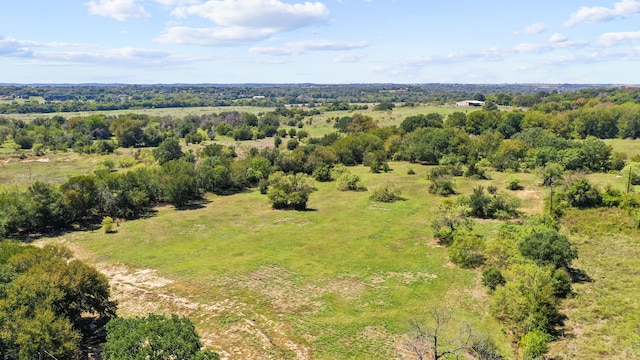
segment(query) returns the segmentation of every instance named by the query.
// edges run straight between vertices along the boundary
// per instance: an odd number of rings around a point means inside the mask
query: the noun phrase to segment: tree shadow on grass
[[[586,283],[595,281],[585,272],[585,271],[581,269],[570,268],[567,270],[569,274],[573,283]]]
[[[26,244],[30,244],[41,239],[50,238],[54,238],[63,236],[72,233],[77,232],[94,231],[98,230],[102,227],[101,224],[91,223],[81,223],[79,224],[74,224],[66,228],[46,230],[40,232],[30,233],[21,233],[13,234],[6,238],[21,242]]]
[[[212,201],[205,199],[201,199],[203,200],[199,200],[193,201],[187,204],[179,206],[175,206],[175,209],[179,211],[197,210],[200,209],[205,208],[207,204],[208,204]]]

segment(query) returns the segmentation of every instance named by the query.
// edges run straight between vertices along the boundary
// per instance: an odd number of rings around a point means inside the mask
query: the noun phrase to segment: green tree
[[[471,230],[475,222],[467,215],[468,209],[460,204],[461,203],[448,200],[444,200],[435,213],[434,218],[431,225],[433,230],[434,236],[438,239],[441,244],[448,245],[452,245],[455,235],[466,232]]]
[[[116,137],[118,141],[118,145],[122,147],[134,147],[143,145],[144,135],[143,127],[144,123],[143,121],[131,119],[127,114],[126,116],[121,116],[111,122],[109,129]]]
[[[353,133],[366,132],[378,128],[378,124],[372,117],[358,113],[352,116],[349,124],[347,127],[347,132]]]
[[[277,209],[290,208],[297,210],[302,210],[306,209],[308,200],[311,193],[316,190],[312,182],[313,180],[307,175],[302,173],[290,174],[286,174],[280,171],[272,173],[269,177],[269,187],[267,191],[267,195],[271,202],[273,207]]]
[[[595,187],[590,184],[587,178],[582,178],[570,183],[562,192],[558,194],[558,198],[566,201],[569,206],[583,208],[598,207],[602,205],[603,200],[601,192]]]
[[[80,175],[71,178],[61,186],[61,191],[63,192],[65,204],[72,212],[72,218],[75,220],[81,219],[91,215],[93,209],[97,207],[99,198],[98,197],[98,187],[94,176]]]
[[[174,137],[170,137],[161,142],[159,146],[152,151],[153,155],[159,163],[161,165],[162,165],[169,161],[176,160],[180,159],[184,154],[182,150],[181,146],[178,140]]]
[[[106,326],[107,334],[106,341],[103,345],[103,355],[106,360],[134,360],[152,359],[171,360],[175,359],[196,360],[218,360],[219,356],[215,353],[201,350],[202,344],[193,324],[188,318],[175,315],[168,317],[151,314],[146,317],[127,318],[114,318]]]
[[[552,276],[554,270],[550,267],[541,267],[531,264],[513,266],[505,275],[507,281],[505,285],[497,287],[490,300],[489,307],[490,313],[497,319],[504,323],[515,337],[519,338],[530,331],[538,330],[548,333],[552,332],[557,325],[561,324],[561,317],[558,310],[558,299],[554,296],[555,291]]]
[[[42,231],[48,229],[60,228],[68,223],[69,215],[62,194],[57,187],[37,181],[28,188],[27,194],[30,200],[29,202],[30,206],[28,213],[33,230]]]
[[[568,268],[573,260],[578,257],[577,251],[566,236],[553,229],[541,229],[526,236],[520,245],[520,251],[522,255],[542,265],[552,265],[557,268]]]
[[[0,267],[10,266],[12,273],[9,284],[4,286],[5,290],[0,298],[0,350],[10,358],[31,359],[48,355],[63,359],[72,359],[77,355],[80,336],[79,331],[81,314],[90,313],[102,316],[112,316],[115,311],[115,304],[108,300],[109,288],[106,278],[95,270],[77,260],[69,261],[71,253],[66,247],[46,245],[43,249],[23,245],[18,251],[11,243],[1,242],[0,246],[7,257],[0,257]]]
[[[167,162],[163,166],[163,187],[163,191],[168,202],[176,206],[182,206],[193,200],[199,199],[202,193],[198,183],[198,179],[194,164],[181,160],[175,160]]]
[[[395,108],[395,104],[393,102],[386,100],[384,101],[383,101],[374,106],[373,109],[375,111],[383,111],[392,110]]]

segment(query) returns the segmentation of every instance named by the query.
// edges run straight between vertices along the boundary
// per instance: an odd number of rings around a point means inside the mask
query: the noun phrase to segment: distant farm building
[[[471,106],[475,107],[479,107],[484,105],[484,101],[469,100],[466,100],[457,102],[456,103],[457,106],[462,106],[471,107]]]

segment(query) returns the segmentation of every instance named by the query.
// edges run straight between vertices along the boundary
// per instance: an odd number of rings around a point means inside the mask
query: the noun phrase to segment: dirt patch
[[[280,218],[273,220],[274,224],[290,224],[295,225],[301,227],[315,224],[316,223],[312,221],[301,217],[296,217],[292,216],[290,217],[286,217]]]
[[[428,246],[432,248],[438,248],[443,247],[440,243],[440,239],[433,237],[427,243]]]
[[[527,189],[519,191],[514,192],[515,196],[520,199],[522,204],[521,209],[523,212],[532,214],[537,213],[541,213],[544,207],[544,203],[541,190],[527,188]]]
[[[366,288],[366,284],[358,279],[354,276],[339,279],[330,283],[323,288],[328,292],[335,293],[344,299],[349,300],[354,300],[360,297]]]
[[[369,208],[367,209],[372,210],[385,211],[389,211],[389,209],[385,207],[378,203],[373,203],[367,207]]]
[[[453,262],[449,261],[442,266],[444,267],[450,269],[456,268],[456,266]]]
[[[21,161],[27,163],[33,162],[37,162],[46,163],[50,161],[50,159],[48,158],[40,158],[36,159],[26,159]]]
[[[284,269],[273,266],[268,266],[260,269],[244,277],[237,278],[233,281],[240,286],[256,292],[269,298],[271,304],[274,309],[280,312],[314,313],[323,306],[323,302],[317,299],[328,293],[334,293],[346,300],[355,300],[366,290],[366,284],[353,276],[346,275],[325,284],[300,284],[294,279],[292,274]]]
[[[96,261],[96,256],[79,245],[62,240],[74,253],[77,258],[92,264],[107,277],[111,286],[112,298],[118,302],[118,313],[122,316],[142,316],[152,313],[172,313],[190,317],[194,322],[204,344],[211,347],[219,353],[223,359],[278,359],[283,350],[294,353],[296,359],[306,360],[311,358],[309,346],[292,341],[292,330],[287,322],[271,319],[253,310],[251,305],[231,299],[222,299],[205,303],[196,301],[188,297],[178,295],[175,289],[190,288],[189,284],[181,283],[159,276],[154,269],[134,269],[122,265]],[[289,295],[296,292],[291,283],[286,279],[278,283],[277,276],[288,276],[287,272],[275,268],[265,268],[250,275],[248,284],[273,295],[279,303],[283,310],[287,310],[286,302],[293,297]],[[234,320],[227,326],[220,324],[219,319],[228,314]],[[267,283],[276,283],[275,290],[271,293],[267,289]],[[300,304],[304,301],[301,290],[297,296]],[[290,292],[283,291],[287,287],[291,288]]]
[[[437,275],[424,272],[415,273],[407,272],[388,272],[383,274],[379,274],[371,277],[370,280],[373,284],[380,284],[392,279],[404,284],[410,284],[417,281],[428,281],[437,278]]]

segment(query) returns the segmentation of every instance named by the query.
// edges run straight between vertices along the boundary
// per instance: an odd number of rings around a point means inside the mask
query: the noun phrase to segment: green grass
[[[606,139],[602,140],[607,144],[612,146],[614,152],[619,152],[627,155],[628,159],[630,159],[635,156],[640,156],[640,140],[630,139]]]
[[[479,331],[488,334],[509,354],[507,342],[498,324],[486,314],[486,294],[479,284],[478,273],[453,267],[448,262],[445,248],[434,246],[430,226],[434,208],[442,199],[426,193],[428,182],[420,175],[406,175],[409,166],[422,175],[426,169],[403,163],[392,163],[393,173],[371,174],[365,166],[352,168],[370,189],[390,181],[399,184],[406,200],[389,204],[371,203],[368,192],[339,192],[333,183],[317,183],[318,191],[310,196],[309,211],[300,212],[272,210],[267,198],[255,191],[224,197],[212,196],[202,209],[179,211],[164,206],[151,218],[124,222],[116,234],[105,235],[100,232],[73,233],[63,238],[96,254],[95,261],[124,264],[134,268],[157,269],[160,275],[177,281],[170,288],[179,295],[207,304],[227,299],[237,305],[220,313],[198,312],[193,314],[201,333],[215,334],[213,343],[224,351],[241,345],[245,357],[296,358],[295,352],[286,343],[292,342],[308,348],[314,359],[352,358],[357,359],[393,358],[401,348],[402,337],[408,330],[407,323],[410,318],[428,319],[429,309],[438,306],[450,308],[459,322],[469,322]],[[272,343],[266,350],[260,338],[249,333],[238,339],[225,332],[248,322],[262,331]]]
[[[245,106],[225,106],[221,107],[194,107],[172,108],[133,109],[119,110],[94,111],[72,112],[63,112],[40,114],[35,113],[25,114],[2,114],[0,117],[20,119],[26,121],[31,121],[40,117],[52,117],[58,115],[66,118],[81,117],[85,117],[97,114],[103,114],[107,116],[115,116],[132,113],[139,114],[145,114],[151,116],[161,116],[184,117],[190,115],[194,115],[198,116],[206,114],[226,112],[236,111],[241,112],[245,112],[257,114],[274,110],[274,108]]]
[[[552,346],[551,355],[555,355],[559,358],[584,359],[604,358],[609,359],[638,359],[640,352],[640,286],[640,239],[633,220],[623,210],[613,209],[595,209],[582,211],[577,210],[567,211],[562,221],[563,228],[577,247],[579,258],[573,262],[575,268],[583,270],[592,280],[574,285],[575,296],[568,299],[562,304],[563,313],[568,316],[564,337]]]
[[[350,116],[356,113],[364,114],[371,117],[378,122],[379,127],[394,126],[399,126],[402,121],[407,117],[422,114],[426,114],[435,112],[441,114],[444,118],[448,115],[456,111],[470,111],[466,108],[460,108],[455,106],[445,105],[441,106],[425,105],[421,105],[413,107],[397,107],[391,111],[374,111],[370,109],[374,106],[369,106],[369,110],[341,111],[324,112],[324,113],[310,117],[312,124],[307,126],[306,121],[309,119],[305,119],[305,124],[304,128],[308,131],[312,137],[320,137],[335,130],[333,126],[335,122],[331,121],[327,122],[328,119],[338,117],[338,118]]]

